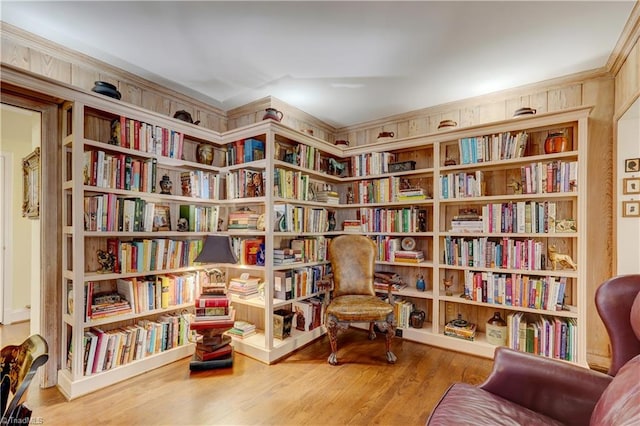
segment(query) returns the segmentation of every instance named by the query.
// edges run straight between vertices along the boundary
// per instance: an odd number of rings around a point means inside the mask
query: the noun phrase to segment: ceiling
[[[634,7],[634,1],[470,1],[356,2],[312,1],[290,2],[147,1],[135,2],[79,1],[16,2],[1,0],[1,17],[3,21],[226,110],[271,95],[339,128],[396,114],[605,66]]]

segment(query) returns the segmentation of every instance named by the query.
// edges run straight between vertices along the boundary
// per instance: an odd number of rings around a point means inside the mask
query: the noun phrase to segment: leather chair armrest
[[[517,351],[502,347],[496,349],[493,371],[480,388],[539,413],[543,414],[567,424],[588,424],[595,405],[613,378],[608,375],[564,362]]]

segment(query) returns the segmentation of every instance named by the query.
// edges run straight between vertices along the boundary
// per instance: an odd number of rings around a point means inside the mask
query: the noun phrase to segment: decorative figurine
[[[185,232],[189,230],[189,226],[188,219],[184,218],[180,218],[178,221],[177,226],[177,231],[181,232]]]
[[[347,190],[346,199],[346,203],[349,204],[353,204],[354,202],[354,196],[353,189],[350,187],[348,187]]]
[[[296,306],[295,311],[296,329],[301,331],[305,331],[305,318],[303,313],[301,309],[297,307]]]
[[[572,268],[573,270],[577,270],[577,266],[570,256],[566,254],[562,254],[557,252],[556,246],[552,244],[548,248],[548,258],[551,263],[552,270],[556,270],[559,263],[562,268]]]
[[[327,230],[330,232],[335,230],[336,226],[336,220],[335,213],[337,212],[329,210],[328,213],[328,226]]]
[[[171,193],[173,183],[172,182],[168,174],[164,174],[159,184],[161,189],[161,194],[163,194],[170,195]]]
[[[447,279],[445,276],[443,279],[443,284],[445,288],[445,295],[448,296],[452,296],[453,294],[450,288],[453,286],[453,275],[452,275]]]
[[[514,194],[522,194],[522,186],[521,182],[517,181],[516,179],[512,179],[510,183],[507,186],[512,188],[514,192]]]
[[[100,269],[96,272],[101,273],[113,273],[115,266],[115,254],[110,252],[99,249],[97,252],[98,263],[100,264]]]
[[[418,274],[416,284],[416,289],[419,291],[425,291],[426,287],[426,284],[424,278],[422,274]]]

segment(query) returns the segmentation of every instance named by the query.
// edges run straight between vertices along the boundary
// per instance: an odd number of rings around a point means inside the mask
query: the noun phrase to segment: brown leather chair
[[[369,323],[369,339],[375,339],[376,335],[374,325],[381,331],[386,333],[386,356],[388,363],[395,363],[396,357],[391,350],[391,341],[395,333],[393,306],[377,297],[374,288],[374,280],[376,249],[375,242],[363,235],[343,235],[335,238],[331,241],[329,248],[329,258],[332,268],[332,275],[333,291],[330,300],[328,292],[325,299],[328,303],[325,313],[326,317],[326,324],[332,352],[328,359],[329,364],[337,365],[337,331],[346,329],[350,323],[359,322]],[[388,295],[391,302],[391,291],[389,287]]]
[[[614,277],[602,284],[596,292],[596,305],[609,333],[612,344],[612,364],[608,375],[564,362],[500,347],[496,349],[493,371],[484,383],[478,386],[458,382],[448,389],[427,420],[428,425],[504,425],[509,424],[532,425],[625,425],[640,424],[640,297],[640,274]]]
[[[29,337],[20,345],[10,345],[3,348],[0,352],[0,408],[2,415],[0,424],[28,424],[31,416],[31,410],[25,406],[24,402],[29,385],[38,368],[48,360],[48,345],[43,337],[37,334]],[[9,395],[13,396],[9,402]]]

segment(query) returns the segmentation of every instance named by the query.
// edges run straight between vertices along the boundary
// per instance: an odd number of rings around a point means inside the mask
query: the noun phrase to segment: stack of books
[[[278,265],[287,264],[298,262],[302,262],[302,251],[298,249],[286,248],[281,249],[274,249],[273,253],[274,261],[274,265]]]
[[[424,255],[422,251],[406,250],[394,251],[394,262],[413,263],[419,263],[424,261]]]
[[[339,204],[339,196],[338,192],[334,191],[323,190],[316,193],[316,201],[321,202],[323,202],[329,204]]]
[[[259,277],[243,276],[236,278],[232,278],[229,283],[228,294],[232,295],[232,297],[237,297],[243,299],[248,299],[253,298],[258,296],[259,292],[258,287],[261,281]]]
[[[398,274],[393,272],[381,271],[376,271],[374,275],[374,287],[376,291],[381,291],[386,292],[390,283],[392,287],[392,291],[398,291],[403,289],[408,286],[403,282],[402,277]]]
[[[260,215],[254,211],[248,210],[240,210],[233,212],[229,213],[228,218],[228,229],[257,230],[257,222]]]
[[[245,321],[235,321],[232,328],[226,331],[226,335],[238,338],[243,339],[252,335],[256,334],[256,329],[255,324]]]
[[[398,201],[410,201],[423,200],[427,198],[422,188],[412,188],[408,189],[400,189],[396,197]]]
[[[472,341],[475,339],[476,331],[476,324],[467,321],[463,319],[458,314],[458,318],[449,322],[445,326],[444,333],[445,335],[462,339]]]
[[[198,334],[195,353],[190,363],[190,370],[195,371],[231,367],[233,363],[233,350],[230,337],[223,334],[233,326],[235,318],[235,313],[226,296],[207,296],[201,295],[195,302],[196,315],[189,328]]]
[[[451,232],[483,232],[483,221],[481,216],[475,213],[467,213],[454,216],[451,222]]]
[[[346,232],[360,232],[362,229],[361,221],[359,220],[344,220],[343,223],[343,231]]]

